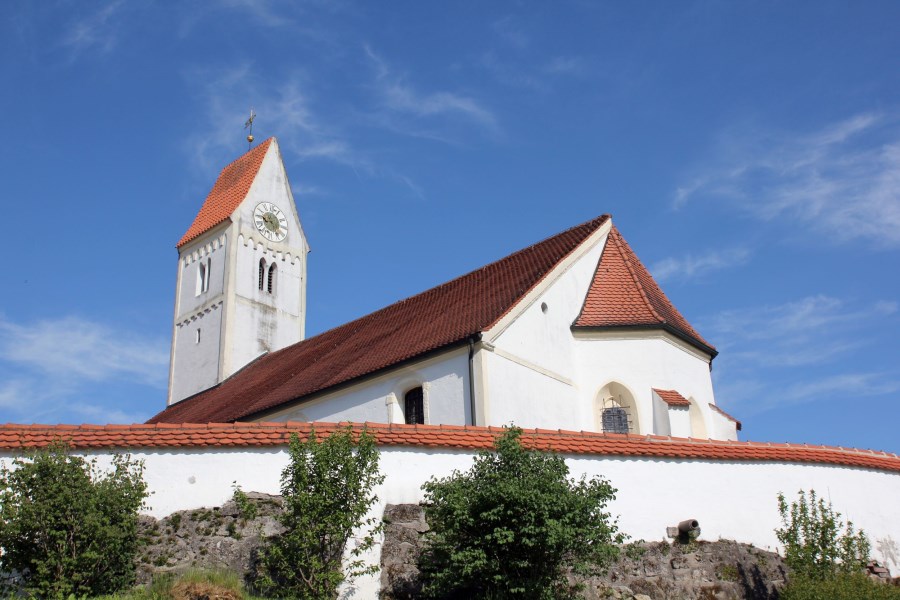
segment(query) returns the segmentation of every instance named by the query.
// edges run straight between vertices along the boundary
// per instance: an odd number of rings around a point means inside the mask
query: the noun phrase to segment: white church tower
[[[269,138],[224,168],[192,224],[177,245],[179,256],[170,365],[168,401],[170,405],[219,383],[261,355],[285,347],[304,339],[308,243],[303,232],[276,138]]]

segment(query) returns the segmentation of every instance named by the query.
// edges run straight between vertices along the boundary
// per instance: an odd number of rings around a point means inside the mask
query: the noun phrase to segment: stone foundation
[[[580,581],[585,585],[583,597],[589,600],[608,599],[665,600],[775,600],[785,578],[783,559],[776,554],[732,541],[700,542],[686,544],[662,542],[636,543],[628,553],[632,558],[624,555],[608,571],[605,576]],[[393,600],[417,598],[420,587],[416,564],[421,548],[422,534],[428,531],[423,510],[418,504],[387,505],[384,513],[385,535],[381,560],[381,598]]]

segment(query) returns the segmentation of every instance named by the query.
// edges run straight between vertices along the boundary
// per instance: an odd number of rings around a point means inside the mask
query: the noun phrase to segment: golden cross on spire
[[[248,151],[252,145],[254,138],[252,134],[252,130],[253,122],[256,116],[256,114],[251,107],[249,117],[245,124],[245,129],[249,129],[249,133],[247,137],[248,145]]]

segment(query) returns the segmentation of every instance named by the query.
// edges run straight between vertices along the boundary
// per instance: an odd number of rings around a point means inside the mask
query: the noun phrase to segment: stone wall
[[[233,499],[218,507],[179,511],[159,520],[148,516],[142,516],[139,527],[139,535],[144,543],[138,558],[138,583],[148,583],[155,574],[180,573],[192,568],[234,571],[246,577],[254,571],[257,550],[263,538],[278,534],[282,529],[276,518],[281,506],[281,497],[257,493],[247,493],[248,500],[256,507],[257,517],[250,519],[244,518]]]
[[[637,557],[630,558],[623,555],[605,576],[582,581],[585,585],[583,596],[589,600],[612,598],[647,600],[771,600],[777,599],[777,590],[784,584],[785,570],[782,558],[776,554],[731,541],[722,540],[713,542],[700,541],[686,544],[662,542],[637,543],[629,554]],[[381,558],[381,597],[386,600],[416,599],[419,589],[417,562],[423,535],[428,529],[422,507],[414,504],[387,505],[384,513],[385,535]]]

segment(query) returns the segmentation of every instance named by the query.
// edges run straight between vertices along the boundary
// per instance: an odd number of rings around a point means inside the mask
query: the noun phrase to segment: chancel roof
[[[661,329],[669,331],[714,357],[718,352],[688,322],[674,306],[661,289],[616,228],[613,225],[580,314],[573,324],[573,328],[610,329]]]

